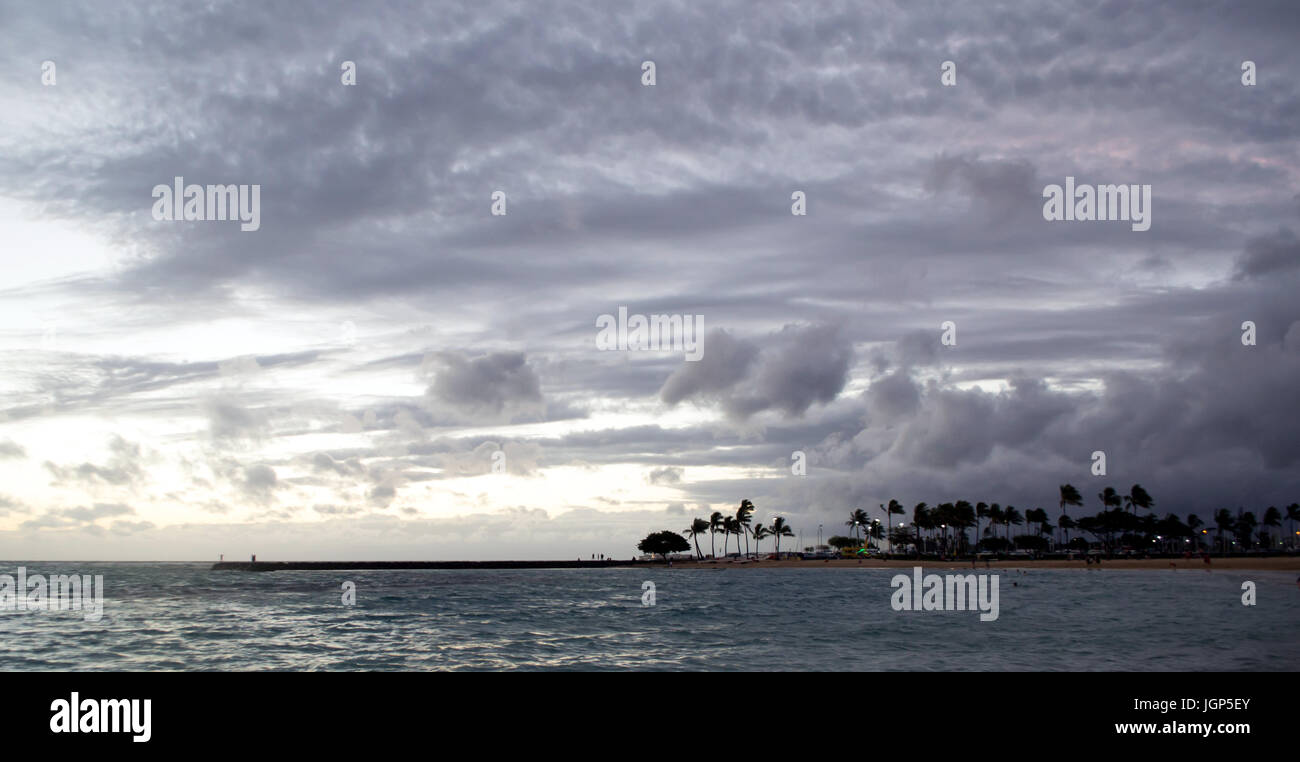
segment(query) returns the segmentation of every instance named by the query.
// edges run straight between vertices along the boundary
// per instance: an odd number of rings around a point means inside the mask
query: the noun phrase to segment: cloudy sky
[[[1300,501],[1300,99],[1300,14],[1292,3],[657,3],[475,3],[313,3],[277,13],[262,3],[3,3],[0,60],[0,557],[13,559],[458,558],[630,556],[639,537],[751,499],[762,522],[781,514],[810,540],[821,522],[838,533],[851,508],[969,499],[1056,510],[1057,484],[1074,482],[1096,510],[1101,487],[1144,484],[1163,515]],[[1136,233],[1127,222],[1045,222],[1042,189],[1070,175],[1080,183],[1152,185],[1151,230]],[[237,222],[154,220],[152,188],[179,176],[187,183],[260,185],[261,229],[244,233]],[[596,320],[623,307],[633,314],[702,316],[705,334],[698,363],[678,351],[599,351]],[[1106,452],[1107,476],[1090,474],[1096,450]],[[1242,85],[1242,61],[1255,62],[1257,85]],[[941,84],[942,62],[955,63],[956,86]],[[807,215],[791,214],[793,192],[806,194]],[[1242,345],[1242,322],[1255,322],[1256,345]],[[806,454],[807,475],[792,474],[792,453]],[[956,324],[956,345],[941,344],[943,322]],[[342,84],[343,61],[355,62],[356,85]],[[492,215],[493,192],[505,193],[506,215]],[[655,62],[655,85],[643,85],[643,61]]]

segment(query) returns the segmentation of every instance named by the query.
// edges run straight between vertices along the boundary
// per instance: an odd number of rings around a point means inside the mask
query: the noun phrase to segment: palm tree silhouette
[[[755,557],[759,557],[759,550],[758,550],[760,541],[771,534],[770,530],[760,523],[753,527],[752,532],[754,539],[754,553]]]
[[[1223,532],[1226,530],[1231,531],[1235,524],[1235,520],[1231,513],[1228,509],[1220,509],[1214,516],[1221,548],[1221,552],[1226,553],[1226,546],[1223,541]]]
[[[1296,534],[1295,526],[1295,522],[1300,520],[1300,503],[1292,503],[1286,507],[1286,518],[1291,524],[1290,546],[1294,547]]]
[[[709,522],[701,518],[695,518],[691,526],[687,528],[685,534],[694,541],[698,559],[703,557],[699,547],[698,540],[699,535],[710,531],[710,526]]]
[[[849,520],[845,522],[845,525],[851,528],[852,535],[856,540],[858,536],[859,527],[865,526],[869,521],[869,517],[865,510],[861,509],[856,509],[850,513]]]
[[[999,503],[993,503],[988,510],[988,516],[990,520],[990,525],[989,530],[996,540],[995,526],[1005,523],[1005,514]],[[997,547],[995,542],[993,548]]]
[[[747,499],[743,499],[737,511],[736,520],[746,538],[746,554],[748,555],[750,527],[752,519],[752,514],[755,509],[751,501]]]
[[[941,531],[940,548],[941,552],[946,554],[948,551],[948,528],[953,524],[954,504],[945,502],[938,505],[933,511],[931,518],[935,526]]]
[[[928,505],[924,502],[920,502],[914,507],[913,520],[913,524],[916,529],[921,546],[921,552],[925,552],[928,550],[925,539],[922,535],[923,531],[931,529],[933,526]]]
[[[1065,537],[1065,545],[1068,550],[1069,544],[1069,530],[1078,527],[1077,523],[1067,515],[1063,514],[1058,522],[1059,529],[1062,529]]]
[[[1083,500],[1078,490],[1072,485],[1067,483],[1059,486],[1059,495],[1060,499],[1059,506],[1063,517],[1066,517],[1066,506],[1083,506]],[[1063,520],[1060,525],[1065,531],[1065,544],[1069,546],[1068,527]],[[1070,522],[1070,526],[1073,526],[1073,522]]]
[[[1103,510],[1104,511],[1120,507],[1122,503],[1122,499],[1118,492],[1112,487],[1107,486],[1102,492],[1097,495],[1102,504]]]
[[[964,547],[966,540],[966,530],[977,524],[977,516],[974,508],[968,501],[962,500],[958,500],[954,505],[952,521],[960,532],[961,544]],[[962,549],[963,548],[959,548],[959,553]]]
[[[727,551],[730,535],[737,533],[736,520],[733,516],[726,516],[723,521],[724,547],[724,557],[727,557],[728,553]]]
[[[884,511],[887,519],[887,529],[890,536],[892,536],[892,515],[902,515],[906,512],[903,507],[897,500],[891,499],[887,506],[883,504],[880,505],[881,510]],[[891,538],[890,543],[890,551],[892,554],[893,548],[893,542]]]
[[[1018,526],[1024,523],[1024,519],[1020,512],[1013,506],[1007,506],[1004,512],[1004,521],[1007,527],[1007,537],[1009,546],[1014,546],[1011,537],[1011,526],[1014,525]]]
[[[1134,516],[1136,514],[1136,508],[1142,508],[1148,510],[1156,503],[1147,492],[1138,484],[1134,484],[1131,488],[1129,493],[1123,497],[1125,504],[1133,509]]]
[[[1250,549],[1254,545],[1253,534],[1258,522],[1253,512],[1247,511],[1240,514],[1237,520],[1236,533],[1246,549]]]
[[[779,560],[780,554],[779,546],[781,537],[793,537],[794,535],[791,529],[786,523],[784,517],[779,516],[774,519],[770,532],[776,541],[776,553]]]
[[[715,511],[711,516],[709,521],[710,525],[711,558],[716,558],[716,554],[715,535],[719,532],[723,530],[724,524],[724,518],[722,513]]]
[[[1279,527],[1281,523],[1282,517],[1280,512],[1275,506],[1271,506],[1266,509],[1262,523],[1267,527]],[[1272,532],[1270,528],[1268,531],[1269,538],[1268,543],[1272,547]]]

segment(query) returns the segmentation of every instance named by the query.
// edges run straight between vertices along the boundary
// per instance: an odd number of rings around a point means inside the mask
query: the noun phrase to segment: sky
[[[0,19],[0,558],[61,560],[450,559],[632,557],[640,537],[752,501],[762,524],[782,515],[807,543],[837,533],[852,509],[966,499],[1057,511],[1058,484],[1076,484],[1093,513],[1102,487],[1145,486],[1159,516],[1281,506],[1300,500],[1300,140],[1300,11],[1290,2],[788,3],[310,3],[4,3]],[[1046,221],[1043,190],[1072,176],[1078,184],[1151,186],[1149,231],[1122,221]],[[186,183],[260,186],[260,222],[156,219],[154,186]],[[695,360],[679,345],[622,349],[600,342],[600,316],[675,315],[704,328]]]

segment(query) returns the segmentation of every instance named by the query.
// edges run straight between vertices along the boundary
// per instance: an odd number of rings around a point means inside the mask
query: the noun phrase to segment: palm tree
[[[867,529],[865,533],[866,538],[880,540],[884,539],[884,530],[878,519],[874,519],[867,525]],[[876,546],[879,547],[879,542]],[[867,543],[869,546],[869,539]]]
[[[988,505],[982,501],[976,503],[975,510],[975,529],[974,548],[978,553],[978,547],[980,540],[980,529],[979,524],[980,520],[988,517]]]
[[[1189,514],[1187,520],[1186,524],[1189,534],[1194,541],[1194,549],[1200,549],[1200,542],[1196,535],[1196,531],[1203,523],[1196,514]]]
[[[1077,527],[1076,522],[1067,515],[1063,513],[1058,523],[1059,528],[1063,530],[1065,538],[1065,545],[1068,550],[1069,545],[1069,530]]]
[[[709,520],[710,524],[711,558],[716,558],[716,554],[715,535],[724,529],[724,517],[722,513],[714,511]]]
[[[952,503],[942,503],[934,509],[932,519],[937,526],[941,531],[941,553],[947,554],[949,549],[948,536],[948,529],[954,522],[954,514],[955,508]]]
[[[1294,547],[1296,533],[1295,526],[1295,522],[1300,520],[1300,503],[1292,503],[1286,507],[1286,518],[1291,524],[1290,546]]]
[[[1010,547],[1014,547],[1011,537],[1011,531],[1010,526],[1015,525],[1019,526],[1024,523],[1024,519],[1020,512],[1013,506],[1007,506],[1004,512],[1004,521],[1007,527],[1007,538]]]
[[[1254,543],[1253,538],[1255,527],[1259,524],[1253,512],[1247,511],[1240,514],[1237,520],[1236,533],[1239,539],[1241,539],[1245,548],[1250,549]]]
[[[1122,499],[1118,492],[1112,487],[1107,486],[1098,496],[1099,500],[1103,503],[1103,511],[1122,506]]]
[[[686,529],[685,534],[694,541],[697,554],[697,558],[702,558],[702,553],[699,547],[698,540],[699,535],[710,531],[710,525],[707,520],[700,518],[695,518],[691,526]]]
[[[906,512],[903,507],[897,500],[891,499],[887,506],[883,504],[880,505],[881,510],[885,512],[887,523],[887,527],[888,535],[892,536],[892,515],[902,515]],[[893,543],[891,538],[890,543],[890,554],[893,550]]]
[[[1138,484],[1134,484],[1131,488],[1129,493],[1122,498],[1127,506],[1132,508],[1135,516],[1138,507],[1149,510],[1155,503],[1152,497]]]
[[[930,517],[930,510],[925,502],[920,502],[914,507],[913,522],[919,536],[922,531],[932,528],[933,524]],[[925,544],[922,540],[922,548],[921,552],[926,552]]]
[[[1042,530],[1042,524],[1048,520],[1045,511],[1039,508],[1033,508],[1026,511],[1023,519],[1029,524],[1038,524],[1038,534],[1041,538]]]
[[[1226,545],[1223,544],[1223,532],[1226,530],[1231,530],[1235,524],[1235,520],[1230,511],[1226,509],[1221,509],[1214,515],[1214,520],[1217,526],[1217,530],[1222,552],[1226,552]]]
[[[856,540],[858,536],[859,527],[865,526],[870,520],[866,511],[862,509],[856,509],[850,513],[849,521],[845,522],[845,525],[851,528],[851,531]]]
[[[999,524],[1005,522],[1005,514],[999,503],[993,503],[988,510],[988,516],[990,520],[990,524],[989,531],[996,537],[994,527]]]
[[[1169,512],[1164,519],[1157,523],[1157,530],[1163,539],[1161,545],[1166,552],[1174,551],[1176,547],[1174,542],[1176,538],[1189,536],[1192,530],[1175,514]]]
[[[747,499],[743,499],[737,511],[736,520],[740,527],[746,538],[746,553],[748,556],[748,538],[750,530],[749,526],[752,520],[752,514],[755,509],[751,501]]]
[[[1072,485],[1067,483],[1059,486],[1059,493],[1060,501],[1059,506],[1063,517],[1066,517],[1066,506],[1083,506],[1083,500],[1078,490]],[[1068,528],[1065,522],[1060,522],[1060,526],[1065,530],[1065,542],[1068,547],[1069,543]],[[1073,521],[1069,524],[1073,527]]]
[[[1276,527],[1280,526],[1282,518],[1281,514],[1276,507],[1271,506],[1266,509],[1262,523],[1267,527]],[[1268,544],[1272,547],[1272,531],[1268,529],[1269,537]]]
[[[731,516],[726,516],[723,521],[724,545],[724,559],[728,555],[727,550],[730,536],[737,533],[736,518]]]
[[[776,539],[776,553],[779,560],[780,555],[779,546],[781,537],[793,537],[794,535],[791,529],[786,523],[784,517],[778,516],[773,521],[770,533]]]
[[[959,530],[961,541],[960,545],[965,545],[966,537],[966,530],[977,524],[977,518],[973,507],[968,501],[962,500],[958,500],[954,505],[952,520],[953,525]],[[962,549],[958,547],[958,553]]]
[[[756,558],[760,555],[758,549],[760,541],[771,534],[769,529],[760,523],[754,526],[751,531],[754,539],[754,554]]]

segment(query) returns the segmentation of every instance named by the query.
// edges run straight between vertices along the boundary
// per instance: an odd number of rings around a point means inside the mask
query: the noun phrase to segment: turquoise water
[[[1174,571],[976,570],[1000,575],[999,619],[981,623],[977,611],[896,612],[891,607],[891,577],[911,570],[814,569],[275,572],[262,574],[208,571],[209,564],[82,564],[0,561],[0,574],[16,575],[19,564],[30,574],[103,574],[105,591],[104,618],[87,623],[78,612],[0,612],[0,670],[507,670],[514,669],[765,670],[1300,670],[1300,593],[1293,573]],[[1242,606],[1242,581],[1256,582],[1257,606]],[[350,579],[356,586],[356,605],[343,606],[341,585]],[[655,606],[642,606],[643,581],[655,583]]]

